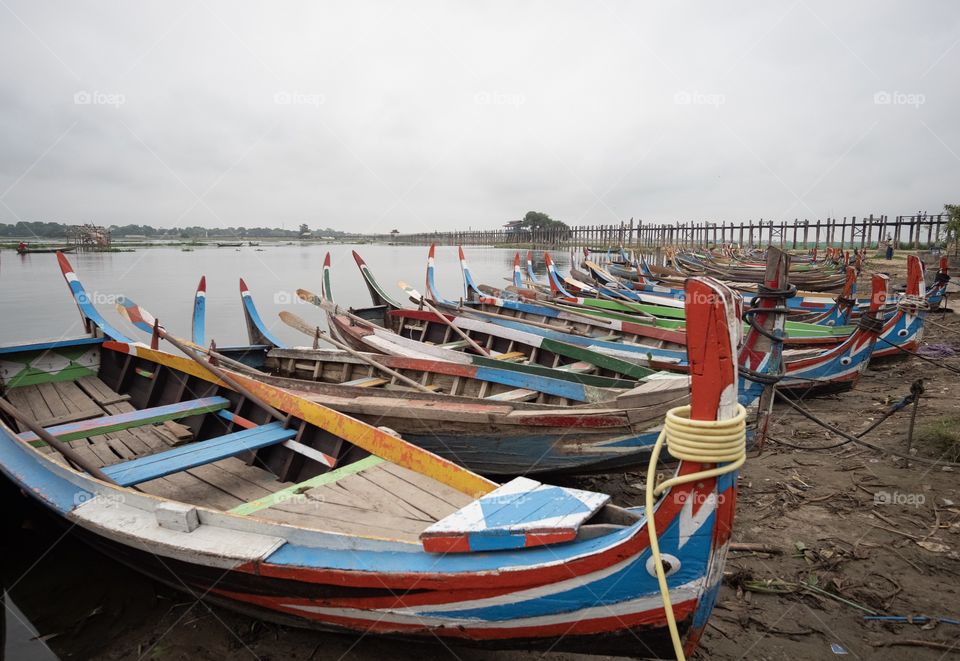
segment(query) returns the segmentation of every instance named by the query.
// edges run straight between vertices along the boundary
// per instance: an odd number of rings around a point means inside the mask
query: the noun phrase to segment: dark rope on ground
[[[942,363],[907,349],[902,346],[890,341],[883,337],[878,337],[877,339],[895,348],[904,353],[918,358],[943,369],[960,374],[960,369]]]
[[[911,392],[893,405],[863,431],[856,434],[856,438],[862,438],[881,424],[891,416],[913,403],[919,395],[923,392],[922,379],[911,385]],[[852,442],[851,440],[844,440],[836,444],[825,446],[803,446],[790,443],[768,435],[768,438],[779,444],[796,449],[812,451],[822,451],[834,449],[845,446]]]
[[[886,449],[865,441],[858,437],[848,433],[822,420],[777,390],[774,394],[805,417],[831,432],[844,438],[851,442],[868,448],[881,453],[887,454],[918,463],[935,466],[941,466],[960,467],[960,463],[935,460],[914,456],[894,450]]]

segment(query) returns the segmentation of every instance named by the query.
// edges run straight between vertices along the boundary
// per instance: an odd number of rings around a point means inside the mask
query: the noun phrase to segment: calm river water
[[[276,313],[286,308],[313,323],[323,324],[323,311],[299,300],[294,292],[300,287],[319,294],[324,254],[331,252],[333,293],[337,303],[357,307],[370,305],[370,298],[350,251],[357,249],[384,288],[401,300],[405,299],[396,284],[401,278],[423,293],[427,248],[422,246],[350,245],[264,245],[260,249],[199,247],[187,252],[177,248],[146,248],[127,253],[83,253],[67,255],[83,285],[104,316],[132,338],[146,340],[145,336],[119,317],[114,308],[116,296],[123,294],[154,314],[172,334],[189,338],[193,295],[201,275],[207,277],[207,342],[212,337],[222,346],[247,343],[237,281],[243,276],[266,324],[285,342],[302,345],[310,340],[281,323]],[[82,334],[79,316],[58,268],[54,254],[19,255],[9,250],[0,252],[0,344]],[[476,281],[503,287],[511,274],[515,250],[466,247],[465,252]],[[456,247],[439,247],[436,254],[438,287],[445,297],[456,300],[462,296],[463,289]],[[556,254],[556,261],[563,270],[570,263],[568,254]],[[543,273],[542,253],[535,253],[536,272]]]

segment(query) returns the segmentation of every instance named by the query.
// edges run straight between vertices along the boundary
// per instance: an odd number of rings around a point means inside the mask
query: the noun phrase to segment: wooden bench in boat
[[[166,405],[89,419],[45,428],[48,432],[62,441],[71,441],[117,431],[218,411],[228,407],[231,403],[225,398],[217,396],[192,400]],[[33,432],[19,433],[21,440],[29,442],[36,446],[46,445]]]
[[[192,443],[161,452],[105,467],[103,471],[120,486],[130,486],[211,463],[243,453],[292,440],[297,434],[297,430],[284,428],[280,422],[274,422],[206,440]]]

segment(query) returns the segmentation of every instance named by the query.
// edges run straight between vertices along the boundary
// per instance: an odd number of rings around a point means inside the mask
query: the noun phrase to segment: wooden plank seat
[[[217,396],[191,400],[177,403],[84,420],[45,428],[47,431],[62,441],[71,441],[117,431],[169,421],[224,409],[230,405],[229,399]],[[19,434],[21,439],[37,446],[45,445],[32,431]]]
[[[292,440],[297,434],[297,430],[284,428],[280,421],[267,424],[202,441],[191,443],[155,454],[112,465],[103,469],[106,474],[121,486],[130,486],[211,463],[246,452]]]

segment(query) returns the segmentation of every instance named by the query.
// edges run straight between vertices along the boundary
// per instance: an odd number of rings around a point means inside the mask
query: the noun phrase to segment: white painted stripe
[[[306,445],[293,440],[286,440],[281,445],[295,452],[319,462],[328,467],[333,467],[335,463],[333,458],[317,450]]]
[[[391,609],[371,610],[331,608],[294,604],[281,604],[284,607],[318,615],[336,616],[373,621],[378,623],[409,624],[424,626],[462,626],[469,629],[506,629],[545,626],[613,617],[620,617],[650,611],[662,612],[663,606],[661,596],[657,593],[614,604],[595,606],[554,615],[539,616],[500,621],[485,621],[472,618],[453,619],[449,616],[435,617],[400,612]],[[697,598],[702,591],[705,580],[701,578],[678,587],[671,590],[671,600],[676,603]]]

